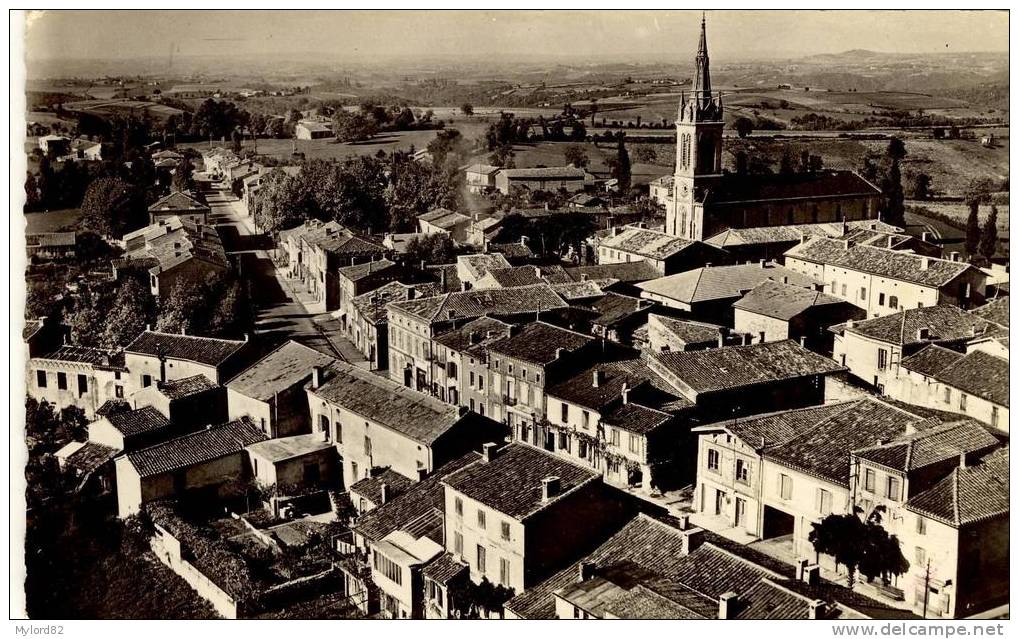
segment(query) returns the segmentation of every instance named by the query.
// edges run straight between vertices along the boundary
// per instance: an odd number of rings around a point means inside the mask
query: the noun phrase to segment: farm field
[[[920,206],[940,214],[948,216],[962,224],[966,224],[969,214],[969,206],[963,202],[943,202],[906,200],[907,206]],[[1000,238],[1005,239],[1009,238],[1009,204],[1004,204],[997,205],[998,217],[997,225]],[[990,205],[981,205],[979,213],[980,221],[982,226],[990,210]]]
[[[76,208],[39,212],[25,213],[26,225],[26,233],[44,233],[71,230],[75,230],[81,217],[81,208]]]

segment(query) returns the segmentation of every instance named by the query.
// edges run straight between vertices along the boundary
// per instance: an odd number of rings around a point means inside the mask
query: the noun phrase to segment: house
[[[791,340],[682,352],[648,353],[647,366],[685,398],[695,404],[702,413],[733,417],[783,408],[791,408],[819,404],[838,395],[840,385],[836,376],[846,370],[830,359],[809,351]]]
[[[419,233],[423,235],[440,234],[447,234],[454,242],[461,243],[467,241],[467,233],[471,220],[469,216],[443,208],[439,208],[417,216]]]
[[[99,494],[106,494],[111,491],[115,483],[115,473],[112,461],[121,451],[92,441],[71,441],[54,453],[61,471],[73,478],[74,483],[73,492],[84,492],[89,486],[94,486]]]
[[[445,491],[444,499],[445,551],[469,566],[470,581],[478,584],[484,579],[520,593],[542,581],[581,556],[585,549],[608,538],[628,516],[628,508],[604,485],[600,474],[527,444],[515,443],[498,450],[494,444],[486,445],[481,459],[445,476],[442,481]]]
[[[563,188],[570,192],[582,191],[594,182],[593,177],[581,168],[570,165],[558,167],[502,169],[495,174],[495,188],[507,196],[515,186],[532,191],[558,191]]]
[[[902,359],[914,353],[929,342],[949,347],[960,345],[993,329],[993,325],[955,306],[940,305],[905,309],[894,314],[860,321],[851,321],[830,327],[834,335],[833,358],[848,368],[852,375],[882,391],[889,386]]]
[[[558,265],[547,265],[545,266],[523,266],[489,269],[486,274],[475,282],[474,288],[480,290],[484,289],[526,286],[543,283],[556,284],[572,283],[573,281],[564,268]]]
[[[964,354],[930,343],[913,354],[903,358],[886,387],[887,394],[896,399],[923,407],[961,414],[975,419],[999,431],[1009,432],[1009,362],[1007,357],[1001,357],[983,350],[973,350]]]
[[[511,328],[510,335],[488,345],[489,416],[508,425],[515,431],[522,427],[532,427],[537,431],[545,416],[545,389],[570,373],[573,367],[584,364],[594,357],[598,342],[590,336],[543,322],[532,322],[517,330]],[[536,441],[544,441],[544,436],[535,434]]]
[[[275,487],[279,493],[284,494],[291,491],[328,486],[339,477],[339,461],[335,446],[321,433],[309,433],[269,439],[248,444],[245,448],[250,465],[252,478],[261,487]]]
[[[241,419],[194,432],[145,448],[129,452],[117,458],[115,463],[117,488],[118,514],[121,519],[136,514],[144,504],[155,500],[182,496],[189,491],[205,491],[215,494],[226,483],[247,476],[248,470],[244,446],[266,439],[264,433],[247,419]]]
[[[447,402],[462,406],[485,417],[489,406],[491,388],[488,384],[488,346],[510,335],[514,329],[512,325],[494,318],[481,317],[438,335],[433,341],[439,361],[446,362],[446,376],[450,385],[444,394]]]
[[[668,206],[673,200],[673,192],[676,178],[672,175],[665,175],[652,180],[649,184],[649,198],[664,206]]]
[[[484,164],[472,164],[465,169],[465,181],[468,192],[479,194],[486,193],[496,188],[496,181],[495,176],[501,169],[500,167]]]
[[[228,408],[226,390],[201,373],[192,376],[164,381],[158,381],[147,387],[136,390],[130,397],[131,401],[130,405],[137,409],[148,406],[156,409],[176,426],[186,428],[222,423],[228,420]]]
[[[47,401],[57,410],[73,406],[83,410],[87,418],[93,419],[102,405],[111,399],[122,399],[128,395],[133,386],[129,377],[123,353],[94,348],[68,345],[62,345],[54,351],[42,356],[30,358],[27,363],[27,395],[40,402]]]
[[[148,207],[150,224],[155,224],[164,218],[177,217],[183,222],[187,221],[197,225],[208,225],[208,217],[211,210],[208,205],[200,201],[192,194],[180,191],[172,191],[171,193],[161,198]]]
[[[440,513],[432,511],[372,544],[370,565],[372,581],[376,584],[380,592],[380,611],[385,619],[425,619],[424,599],[422,595],[424,579],[423,569],[443,554],[442,537],[442,517]]]
[[[401,279],[412,281],[414,276],[411,270],[386,259],[381,259],[340,267],[336,272],[335,277],[338,283],[338,297],[336,301],[336,310],[334,314],[340,321],[346,335],[351,336],[351,324],[349,320],[352,304],[355,297],[376,289],[390,282]]]
[[[214,384],[222,384],[245,366],[252,352],[251,346],[247,340],[233,340],[168,333],[146,330],[131,342],[124,350],[126,368],[130,371],[130,384],[133,389],[144,389],[158,382],[165,382],[199,375],[203,375]]]
[[[223,147],[216,147],[211,149],[201,151],[203,162],[204,171],[209,175],[216,178],[221,177],[224,171],[224,166],[239,160],[238,156],[228,149]]]
[[[332,311],[339,308],[340,285],[338,274],[340,267],[381,260],[386,252],[385,247],[372,241],[358,236],[333,222],[312,226],[299,235],[300,247],[298,254],[298,274],[307,291],[314,295],[314,302],[310,304],[310,308],[318,312]]]
[[[983,302],[986,274],[966,262],[940,259],[917,254],[855,243],[851,240],[837,240],[815,237],[785,252],[785,263],[788,268],[823,282],[827,293],[854,303],[873,317],[894,314],[900,310],[941,305],[954,305],[969,309]]]
[[[789,339],[800,341],[809,349],[826,354],[831,353],[834,341],[833,334],[828,330],[831,326],[853,320],[863,320],[866,316],[865,311],[844,300],[819,291],[770,280],[762,282],[733,304],[735,331],[756,337],[760,341],[773,341]]]
[[[371,369],[380,370],[389,367],[389,338],[387,305],[391,303],[438,295],[442,290],[434,283],[407,284],[397,281],[392,281],[387,284],[353,298],[349,313],[345,316],[341,315],[341,322],[345,322],[347,336],[366,358]]]
[[[41,356],[55,351],[66,342],[67,328],[61,324],[56,316],[45,316],[26,320],[22,335],[27,351],[27,355],[29,359]]]
[[[527,244],[530,239],[526,236],[521,236],[520,240],[516,242],[498,243],[489,241],[487,244],[488,252],[502,254],[510,264],[517,266],[524,265],[538,259],[538,257]]]
[[[713,321],[731,326],[734,316],[732,305],[745,294],[763,282],[770,280],[808,289],[813,289],[820,286],[820,280],[800,273],[772,262],[723,266],[709,265],[638,284],[642,297],[655,301],[667,307],[685,312],[700,320]]]
[[[157,297],[168,295],[176,283],[181,282],[191,284],[220,276],[231,268],[218,233],[213,227],[182,220],[176,216],[158,218],[153,224],[125,235],[123,239],[126,251],[123,257],[114,261],[114,273],[134,269],[142,269],[148,277],[152,294]]]
[[[75,232],[55,232],[53,233],[33,233],[25,235],[27,256],[30,261],[47,260],[59,260],[70,259],[76,257],[77,237]]]
[[[649,314],[648,319],[647,346],[650,351],[656,353],[700,350],[744,343],[740,336],[729,332],[728,327],[655,314]]]
[[[384,468],[368,477],[357,481],[349,486],[348,491],[351,502],[358,516],[366,514],[382,506],[411,489],[416,483],[389,468]]]
[[[504,430],[499,424],[458,407],[445,404],[430,396],[414,391],[383,377],[350,365],[336,363],[313,378],[306,391],[315,432],[326,431],[342,457],[344,486],[349,486],[361,479],[371,476],[374,468],[387,467],[411,479],[419,479],[448,461],[479,447],[481,442],[501,437]]]
[[[458,279],[464,284],[464,291],[474,287],[479,280],[487,274],[489,270],[507,268],[511,266],[503,254],[496,253],[482,254],[460,255],[456,259]]]
[[[329,367],[336,359],[311,348],[290,340],[241,371],[225,384],[228,404],[228,418],[234,420],[246,416],[270,438],[286,437],[311,433],[312,425],[304,385],[313,378],[314,371]]]
[[[592,309],[598,314],[592,317],[592,333],[600,338],[629,345],[633,345],[633,335],[636,329],[647,324],[651,312],[657,304],[651,301],[609,292],[600,299],[592,303]]]
[[[295,126],[295,138],[299,140],[305,140],[322,139],[334,137],[332,127],[328,123],[308,120],[301,120]]]
[[[38,146],[47,157],[57,158],[65,156],[69,153],[70,149],[71,140],[67,137],[56,135],[45,135],[38,138]]]
[[[112,412],[88,424],[88,440],[118,451],[133,450],[145,447],[168,437],[171,430],[171,422],[155,408],[147,406],[133,410]]]
[[[598,247],[598,265],[607,264],[645,261],[653,267],[659,276],[671,275],[707,264],[724,264],[729,262],[729,255],[722,250],[701,242],[692,241],[644,228],[616,228],[612,229],[610,236],[601,241]]]
[[[510,322],[538,317],[541,313],[568,308],[566,303],[547,283],[531,286],[454,292],[432,297],[390,303],[388,307],[390,376],[403,384],[442,398],[452,379],[444,361],[436,357],[441,355],[435,345],[434,337],[458,325],[485,315]]]
[[[587,265],[576,267],[567,267],[566,271],[575,281],[596,280],[613,280],[610,290],[627,295],[640,295],[640,291],[635,285],[660,277],[659,272],[648,261],[643,260],[635,262],[624,262],[608,264]]]

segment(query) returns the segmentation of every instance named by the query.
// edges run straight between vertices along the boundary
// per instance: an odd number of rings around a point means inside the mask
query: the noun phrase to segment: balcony
[[[514,406],[518,403],[516,398],[512,397],[508,395],[503,395],[501,399],[502,399],[502,403],[506,406]]]

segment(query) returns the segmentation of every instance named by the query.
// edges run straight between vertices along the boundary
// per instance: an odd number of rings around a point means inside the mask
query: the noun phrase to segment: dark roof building
[[[927,490],[910,498],[906,503],[906,509],[942,522],[957,528],[1001,516],[1007,516],[1010,508],[1009,491],[1009,447],[1005,446],[991,453],[975,464],[957,467],[946,477]]]
[[[846,301],[816,290],[769,280],[762,282],[733,304],[733,308],[776,319],[787,321],[814,307],[849,304]]]
[[[136,451],[127,453],[126,458],[142,478],[173,472],[218,459],[241,451],[246,446],[266,439],[265,434],[249,420],[241,418],[218,426],[214,426]]]
[[[125,349],[124,353],[189,361],[210,366],[220,366],[243,348],[247,344],[247,340],[229,340],[216,338],[168,333],[146,330],[131,342]]]
[[[504,338],[489,345],[489,352],[538,365],[547,365],[559,359],[563,353],[572,353],[581,349],[594,341],[593,337],[575,332],[542,322],[532,322],[523,327],[519,333]]]

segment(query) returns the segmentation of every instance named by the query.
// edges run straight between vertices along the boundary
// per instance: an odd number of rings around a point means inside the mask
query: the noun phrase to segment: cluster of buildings
[[[344,498],[353,511],[334,547],[343,595],[364,614],[390,618],[785,619],[965,618],[1008,610],[1008,297],[987,298],[986,273],[878,220],[878,190],[852,172],[740,177],[721,173],[722,100],[711,89],[703,24],[693,91],[679,105],[676,173],[669,189],[665,228],[613,227],[592,237],[597,264],[575,266],[541,263],[521,244],[482,243],[450,264],[406,264],[392,243],[359,236],[337,224],[312,221],[279,234],[280,268],[314,297],[313,311],[331,313],[369,363],[358,367],[292,341],[264,353],[257,343],[145,331],[119,352],[60,345],[28,360],[29,395],[57,404],[82,406],[91,420],[88,441],[69,444],[58,456],[66,467],[114,492],[121,517],[165,497],[215,499],[228,483],[243,479],[276,488],[276,496],[321,489],[337,513]],[[874,519],[897,542],[902,558],[876,579],[854,579],[843,563],[816,549],[810,535],[831,514]],[[153,261],[153,287],[166,288],[178,259],[201,260],[208,248],[176,198],[167,217],[125,239],[131,254]],[[419,217],[419,234],[448,233],[459,245],[468,244],[478,221],[442,208]],[[490,172],[474,166],[473,188],[498,188],[508,180],[552,180],[550,190],[586,179],[579,174]]]

